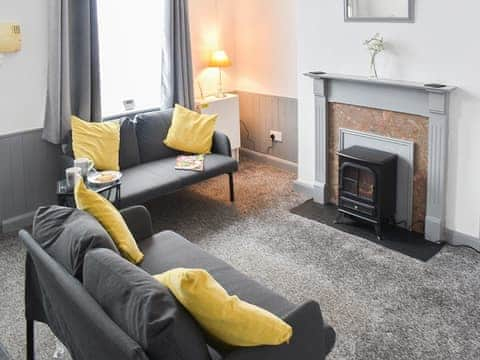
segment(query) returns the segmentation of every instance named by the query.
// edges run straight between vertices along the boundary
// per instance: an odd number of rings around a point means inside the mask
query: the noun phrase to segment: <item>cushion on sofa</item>
[[[166,271],[176,268],[197,268],[207,270],[225,289],[229,294],[236,295],[243,300],[263,308],[277,316],[282,317],[288,314],[295,309],[295,305],[291,303],[283,297],[248,277],[223,261],[206,252],[194,244],[174,232],[167,231],[155,235],[148,239],[143,240],[139,245],[145,256],[140,268],[153,275],[160,274]]]
[[[138,115],[136,118],[137,123],[136,128],[140,158],[142,163],[144,163],[176,156],[180,153],[175,150],[168,148],[163,142],[167,135],[172,122],[173,109],[168,110],[153,112]]]
[[[120,149],[119,156],[120,166],[121,170],[130,168],[140,164],[140,156],[138,148],[138,144],[136,132],[136,125],[134,121],[128,118],[121,119],[120,138]]]
[[[140,164],[140,157],[136,132],[136,125],[134,121],[126,117],[119,120],[111,120],[113,121],[121,121],[120,134],[120,146],[119,155],[120,169],[123,170]],[[74,158],[72,143],[72,132],[69,130],[64,140],[63,149],[63,153],[69,157]]]
[[[292,336],[292,327],[284,321],[266,310],[244,301],[237,296],[229,294],[205,269],[196,269],[176,268],[153,277],[168,288],[198,322],[209,335],[227,345],[234,346],[249,347],[267,345],[280,345],[289,342]]]
[[[87,158],[92,160],[97,170],[120,170],[119,160],[120,140],[120,124],[117,122],[106,122],[98,123],[85,121],[73,115],[71,119],[72,135],[73,151],[76,159],[81,158]]]
[[[215,154],[211,154],[205,156],[205,170],[201,172],[184,171],[175,169],[175,157],[145,163],[123,171],[122,186],[122,206],[129,206],[143,203],[147,201],[165,194],[173,192],[181,188],[218,175],[237,171],[238,163],[233,159],[226,156]]]
[[[38,209],[34,218],[33,229],[33,236],[40,245],[45,249],[47,253],[64,267],[73,276],[82,281],[82,272],[85,254],[90,250],[96,248],[106,248],[118,253],[115,245],[105,229],[100,225],[96,219],[87,213],[77,209],[54,206],[42,207]]]
[[[201,114],[176,104],[174,109],[172,121],[168,134],[164,142],[169,148],[188,153],[199,154],[206,154],[211,152],[212,146],[212,141],[218,116],[217,114]]]
[[[162,285],[143,270],[131,264],[115,254],[107,250],[95,250],[86,255],[84,271],[84,285],[87,290],[115,323],[121,327],[129,336],[141,345],[144,350],[151,359],[178,360],[210,360],[206,343],[202,333],[198,326],[185,309],[176,301],[167,288]]]
[[[78,208],[87,212],[96,218],[109,234],[120,252],[124,257],[136,265],[142,261],[144,256],[139,249],[137,243],[124,219],[120,213],[112,203],[104,197],[95,191],[88,189],[82,180],[75,186],[74,193],[75,201]]]

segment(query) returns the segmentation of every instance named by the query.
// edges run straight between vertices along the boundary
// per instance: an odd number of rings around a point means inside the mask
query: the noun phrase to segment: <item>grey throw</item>
[[[49,32],[49,58],[47,92],[43,139],[55,144],[60,144],[70,128],[70,115],[76,115],[87,121],[101,121],[101,113],[99,51],[97,13],[97,7],[96,0],[48,0]]]
[[[163,48],[162,55],[162,90],[161,109],[171,108],[175,104],[179,104],[192,109],[194,108],[194,94],[192,62],[189,19],[188,6],[188,0],[165,0],[164,18],[163,23],[164,27],[162,44]]]

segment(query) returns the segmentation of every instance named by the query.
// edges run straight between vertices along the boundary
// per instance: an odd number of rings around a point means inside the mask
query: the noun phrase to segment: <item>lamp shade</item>
[[[224,50],[217,50],[212,53],[209,63],[209,67],[220,67],[218,68],[228,67],[232,64],[230,59]]]

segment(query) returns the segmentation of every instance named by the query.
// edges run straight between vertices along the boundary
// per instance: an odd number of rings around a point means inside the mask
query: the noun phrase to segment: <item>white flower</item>
[[[372,38],[367,40],[363,43],[371,53],[377,54],[381,53],[385,49],[383,37],[378,33],[373,36]]]

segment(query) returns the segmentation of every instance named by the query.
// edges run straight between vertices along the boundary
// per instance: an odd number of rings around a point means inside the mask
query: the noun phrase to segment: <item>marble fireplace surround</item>
[[[450,93],[456,88],[449,85],[439,88],[427,86],[421,83],[390,80],[377,80],[364,77],[316,72],[304,74],[314,80],[315,112],[315,141],[316,145],[315,176],[313,193],[315,202],[323,204],[329,202],[328,185],[328,152],[329,136],[328,131],[329,103],[336,103],[366,107],[376,109],[422,116],[429,119],[428,152],[428,169],[425,226],[425,239],[434,242],[445,241],[445,235],[446,172],[447,166]]]

